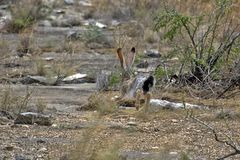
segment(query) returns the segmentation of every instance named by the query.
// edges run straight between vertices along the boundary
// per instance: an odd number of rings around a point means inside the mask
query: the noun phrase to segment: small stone
[[[52,124],[52,127],[57,127],[57,124]]]
[[[169,152],[170,155],[177,155],[179,153],[177,152]]]
[[[137,123],[133,121],[129,121],[127,124],[127,125],[132,126],[137,126]]]
[[[22,129],[23,128],[29,129],[31,127],[28,125],[21,125]]]
[[[112,20],[111,25],[114,26],[118,26],[122,23],[116,20]]]
[[[79,4],[86,7],[91,7],[92,5],[92,3],[88,1],[80,1]]]
[[[145,50],[144,53],[146,56],[154,58],[160,58],[161,56],[160,52],[158,50],[154,49],[149,49],[151,50]]]
[[[76,40],[80,38],[80,33],[79,32],[70,30],[67,34],[66,37],[67,39],[72,40]]]
[[[176,119],[172,119],[171,122],[176,123],[178,123],[178,120]]]
[[[47,152],[47,148],[44,147],[40,149],[39,148],[38,152]]]
[[[64,0],[65,4],[70,5],[72,5],[76,2],[73,0]]]
[[[133,121],[137,119],[133,117],[130,117],[130,121]]]
[[[67,77],[62,80],[65,81],[73,81],[74,80],[83,78],[87,76],[86,74],[82,74],[78,73]]]
[[[42,59],[48,61],[53,61],[54,59],[54,57],[46,57]]]
[[[15,160],[29,160],[33,158],[31,158],[25,157],[20,155],[16,155],[15,158]]]
[[[54,10],[52,11],[58,14],[64,14],[65,12],[66,11],[59,9]]]
[[[119,99],[119,96],[115,95],[117,96],[112,97],[111,100],[115,100]]]
[[[50,21],[48,20],[42,20],[44,21],[40,21],[38,24],[39,26],[48,27],[52,27],[52,25]]]
[[[33,124],[35,123],[39,125],[45,125],[47,126],[52,125],[51,118],[50,116],[37,113],[31,112],[27,112],[23,113],[20,113],[14,122],[16,124]]]
[[[111,75],[111,72],[110,71],[106,71],[102,70],[101,73],[100,72],[97,76],[97,80],[96,87],[98,91],[104,91],[108,90],[109,86],[109,82],[110,84],[109,80]]]
[[[11,151],[15,150],[14,149],[14,147],[12,146],[8,146],[4,147],[4,150]]]
[[[101,28],[106,28],[108,26],[104,24],[99,22],[95,22],[97,23],[95,24],[97,27],[103,29]]]
[[[36,141],[38,142],[36,143],[45,143],[47,142],[41,139],[40,139]]]
[[[149,64],[146,60],[144,61],[143,61],[136,65],[137,68],[148,68]]]

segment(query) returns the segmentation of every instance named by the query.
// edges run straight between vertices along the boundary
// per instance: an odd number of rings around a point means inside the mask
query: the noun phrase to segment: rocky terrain
[[[156,85],[151,98],[165,100],[174,103],[187,103],[194,104],[201,107],[187,110],[184,106],[180,109],[174,109],[170,106],[163,107],[159,106],[148,114],[141,111],[136,111],[135,107],[121,106],[114,100],[115,96],[120,96],[119,87],[116,83],[119,79],[119,62],[116,55],[117,47],[123,47],[125,52],[129,51],[132,46],[139,48],[134,65],[135,74],[149,74],[159,65],[164,63],[168,67],[175,67],[176,57],[164,59],[164,52],[170,48],[159,46],[159,36],[141,24],[146,20],[137,21],[136,15],[142,15],[140,12],[134,16],[131,6],[127,7],[123,5],[117,8],[119,2],[109,4],[115,9],[108,8],[104,11],[106,1],[84,0],[50,0],[34,1],[28,0],[20,2],[3,0],[0,4],[0,98],[0,160],[41,160],[54,159],[66,160],[71,159],[112,160],[116,159],[127,160],[160,160],[217,159],[235,151],[227,144],[216,141],[213,130],[204,124],[208,124],[216,130],[221,139],[227,140],[239,147],[240,130],[239,121],[240,114],[239,110],[240,99],[239,88],[234,89],[231,93],[239,93],[224,99],[204,99],[193,96],[197,91],[190,92],[184,88],[176,88],[169,86]],[[26,28],[16,31],[16,25],[12,24],[16,15],[21,15],[24,9],[26,12],[30,5],[32,16],[36,12],[45,15]],[[112,73],[111,85],[107,91],[99,92],[97,88],[97,78],[104,70]],[[228,158],[231,159],[240,159],[239,155]],[[22,23],[17,21],[18,27]],[[112,15],[108,15],[111,10]]]

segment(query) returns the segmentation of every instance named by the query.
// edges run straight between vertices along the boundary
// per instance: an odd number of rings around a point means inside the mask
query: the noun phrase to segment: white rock
[[[50,21],[48,20],[42,20],[44,21],[40,21],[38,25],[41,26],[47,27],[51,27],[52,25]]]
[[[115,95],[117,96],[112,97],[111,100],[115,100],[119,98],[119,96]]]
[[[47,150],[48,149],[44,147],[38,150],[40,152],[46,152]]]
[[[52,124],[52,127],[57,127],[57,124]]]
[[[171,122],[176,123],[179,121],[176,119],[172,119]]]
[[[199,109],[203,109],[207,107],[204,106],[194,105],[193,104],[185,103],[185,107],[183,103],[179,103],[171,102],[164,100],[155,99],[151,99],[150,101],[150,105],[154,107],[161,107],[165,108],[164,107],[176,109],[184,109],[186,106],[186,109],[193,108]]]
[[[137,126],[137,123],[133,121],[129,121],[127,124],[127,125],[132,126]]]
[[[100,28],[106,28],[108,26],[99,22],[96,22],[95,25]]]
[[[114,26],[119,26],[121,23],[120,22],[116,20],[112,20],[111,25]]]
[[[169,152],[170,155],[177,155],[179,153],[177,152]]]
[[[47,57],[43,58],[43,60],[50,61],[54,60],[54,57]]]
[[[86,7],[91,7],[92,5],[92,3],[88,1],[84,0],[82,1],[80,1],[79,4]]]
[[[71,81],[75,79],[78,79],[83,78],[87,76],[87,74],[82,74],[78,73],[67,77],[62,80],[65,81]]]

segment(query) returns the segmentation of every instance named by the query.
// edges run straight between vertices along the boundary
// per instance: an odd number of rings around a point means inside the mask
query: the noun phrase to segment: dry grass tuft
[[[119,155],[119,150],[120,146],[119,143],[115,142],[116,143],[107,144],[109,140],[109,138],[105,141],[104,142],[102,138],[98,137],[99,133],[100,132],[106,129],[104,126],[98,125],[96,125],[84,131],[79,138],[74,146],[74,148],[67,157],[68,157],[69,160],[76,160],[74,159],[83,160],[120,160]]]
[[[110,95],[102,93],[95,93],[91,95],[88,99],[88,104],[86,104],[86,105],[82,107],[82,109],[87,110],[96,110],[101,114],[99,115],[104,115],[115,112],[117,108],[116,102],[112,101]]]
[[[32,92],[32,90],[31,90],[27,87],[25,95],[21,96],[22,95],[17,95],[15,91],[14,91],[10,86],[3,89],[0,95],[0,110],[10,112],[15,114],[19,114],[20,113],[24,110],[26,110],[29,102],[31,98]]]
[[[42,12],[45,6],[44,5],[41,0],[22,0],[20,1],[16,1],[16,3],[12,5],[10,9],[12,14],[12,20],[8,25],[8,31],[18,33],[24,30],[24,29],[31,28],[33,24],[35,24],[37,21],[38,20],[46,16],[44,12]]]
[[[36,103],[37,111],[39,113],[43,113],[47,106],[47,103],[42,99],[38,99]]]

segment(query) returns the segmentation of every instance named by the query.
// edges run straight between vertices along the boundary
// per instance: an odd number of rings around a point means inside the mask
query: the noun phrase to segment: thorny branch
[[[228,135],[224,133],[220,133],[222,134],[229,140],[226,140],[220,139],[219,134],[216,130],[216,129],[211,126],[205,122],[195,117],[192,112],[188,110],[187,112],[187,116],[197,123],[205,127],[210,130],[213,134],[214,135],[214,139],[218,142],[224,144],[228,146],[235,151],[233,151],[233,152],[226,155],[222,157],[217,159],[218,160],[223,160],[229,157],[234,156],[240,154],[240,148],[237,143],[235,143],[233,139]]]

